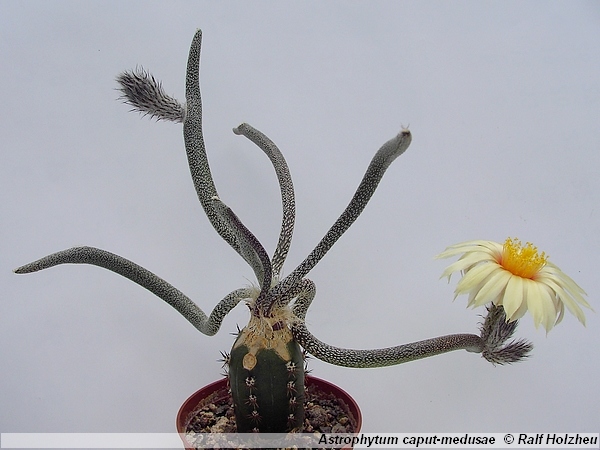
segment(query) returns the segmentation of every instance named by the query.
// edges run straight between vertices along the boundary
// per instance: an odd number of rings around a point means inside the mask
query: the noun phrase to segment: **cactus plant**
[[[234,290],[220,301],[208,316],[189,298],[173,286],[144,268],[118,255],[94,247],[76,247],[55,253],[16,269],[15,273],[29,273],[65,263],[81,263],[99,266],[124,276],[147,289],[172,306],[203,334],[210,336],[217,333],[225,316],[243,300],[250,310],[250,322],[238,334],[230,353],[224,355],[235,409],[238,431],[283,432],[301,430],[303,422],[304,376],[304,351],[330,364],[349,367],[380,367],[398,364],[461,349],[478,353],[494,364],[510,363],[524,359],[532,349],[532,345],[524,340],[506,342],[515,332],[518,320],[507,320],[501,301],[490,304],[479,334],[453,334],[383,349],[357,350],[334,347],[317,339],[306,327],[305,317],[316,292],[315,284],[306,277],[362,212],[390,164],[409,147],[412,137],[410,131],[404,128],[377,151],[349,204],[309,255],[288,275],[282,276],[282,268],[290,246],[295,219],[294,189],[288,165],[279,149],[268,137],[248,124],[241,124],[233,130],[235,134],[244,136],[258,146],[270,159],[279,182],[283,213],[279,238],[274,254],[270,256],[258,240],[218,195],[207,159],[202,130],[202,108],[199,83],[199,64],[202,34],[198,29],[192,41],[187,64],[185,105],[167,95],[154,77],[142,69],[122,73],[117,78],[123,100],[135,110],[156,119],[183,123],[183,133],[191,176],[200,202],[211,224],[217,232],[253,269],[258,285]],[[472,265],[465,264],[461,269],[466,272]]]

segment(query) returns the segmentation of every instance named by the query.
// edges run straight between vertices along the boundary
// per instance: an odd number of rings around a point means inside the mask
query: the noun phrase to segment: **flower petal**
[[[547,286],[542,284],[540,287],[543,314],[542,318],[542,322],[547,333],[553,327],[556,321],[557,313],[554,304],[553,300],[554,294],[551,289]]]
[[[493,272],[501,269],[497,264],[489,263],[475,267],[464,275],[457,285],[455,291],[456,295],[468,292],[478,287]]]
[[[512,275],[507,271],[503,269],[499,269],[494,272],[480,290],[474,300],[474,306],[480,306],[490,302],[497,302],[500,295],[505,288],[509,280]]]
[[[511,276],[507,284],[502,303],[507,318],[511,321],[516,320],[512,317],[519,309],[524,301],[524,291],[525,289],[522,277],[517,276]]]
[[[441,278],[448,277],[448,280],[453,272],[470,270],[469,269],[479,263],[489,261],[493,261],[493,257],[487,253],[481,252],[469,252],[464,255],[457,261],[448,266],[444,271],[440,277]]]
[[[585,316],[583,310],[579,306],[572,296],[563,289],[553,278],[545,276],[538,279],[538,284],[543,284],[547,286],[553,290],[559,301],[563,302],[567,307],[572,314],[576,316],[579,321],[585,326]]]
[[[558,316],[555,322],[555,326],[557,325],[563,320],[564,316],[564,303],[555,297],[554,296],[555,302],[555,308],[557,311]]]
[[[548,263],[540,272],[537,278],[547,276],[555,279],[556,282],[568,291],[575,300],[581,304],[593,310],[587,301],[583,297],[583,295],[587,295],[585,291],[579,286],[572,279],[553,264]]]
[[[519,308],[515,311],[509,321],[513,321],[521,319],[527,312],[528,308],[527,307],[527,302],[528,294],[529,290],[526,282],[531,280],[523,279],[524,285],[523,297],[522,302]]]
[[[441,259],[451,257],[458,254],[476,251],[486,251],[491,254],[500,254],[502,249],[501,245],[491,241],[477,240],[473,241],[468,241],[448,247],[434,258]]]
[[[530,285],[530,289],[528,289],[527,296],[527,306],[533,318],[534,324],[537,330],[542,320],[544,314],[543,309],[543,304],[542,297],[543,295],[541,287],[539,283],[535,283],[537,284]]]

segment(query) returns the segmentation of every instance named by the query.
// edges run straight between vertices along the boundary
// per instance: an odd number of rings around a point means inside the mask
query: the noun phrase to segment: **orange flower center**
[[[520,240],[508,238],[505,242],[503,246],[502,258],[500,262],[501,266],[515,275],[525,278],[533,278],[546,263],[547,257],[545,253],[538,254],[537,247],[528,242],[523,246]]]

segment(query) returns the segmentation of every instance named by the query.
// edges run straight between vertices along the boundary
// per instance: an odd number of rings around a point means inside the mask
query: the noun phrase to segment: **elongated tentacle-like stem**
[[[310,280],[305,278],[301,281],[300,286],[300,290],[296,297],[293,305],[292,310],[294,314],[299,320],[304,321],[307,312],[316,294],[316,284]]]
[[[293,313],[298,319],[303,320],[310,305],[316,294],[316,286],[314,282],[305,278],[288,290],[282,295],[274,298],[270,298],[271,302],[267,311],[280,309],[286,307],[293,299],[294,301],[292,308]]]
[[[359,350],[338,348],[324,343],[313,336],[308,330],[304,322],[298,322],[292,326],[292,332],[296,340],[312,355],[326,362],[341,366],[359,368],[371,368],[395,365],[452,351],[463,349],[472,352],[481,353],[484,347],[483,341],[479,336],[472,334],[456,334],[443,336],[393,347],[369,350]]]
[[[364,209],[377,187],[389,165],[408,148],[412,139],[411,133],[407,129],[403,129],[396,137],[386,142],[374,156],[356,192],[347,207],[314,249],[296,269],[271,289],[271,294],[275,296],[281,295],[299,282],[325,255],[333,245],[358,217]]]
[[[208,162],[202,128],[202,105],[199,80],[199,67],[202,33],[199,29],[193,38],[188,59],[186,77],[186,112],[183,127],[184,140],[189,167],[194,186],[201,204],[209,220],[218,234],[254,268],[256,267],[256,261],[248,260],[241,248],[241,244],[236,237],[236,232],[229,227],[222,219],[215,209],[215,205],[212,199],[218,195]]]
[[[217,197],[213,197],[213,201],[215,205],[215,210],[230,229],[234,231],[237,240],[240,244],[241,253],[244,258],[251,261],[258,260],[258,263],[255,272],[258,280],[261,286],[261,294],[265,295],[270,286],[272,277],[272,269],[268,254],[260,242],[241,221],[230,208],[226,205]]]
[[[239,135],[243,135],[257,145],[269,158],[275,170],[280,187],[283,213],[280,234],[277,246],[272,259],[272,267],[274,276],[279,277],[290,247],[292,238],[295,221],[295,199],[294,188],[289,168],[285,159],[278,147],[265,135],[248,124],[244,123],[233,129],[234,133]]]
[[[177,100],[165,94],[161,84],[151,75],[142,69],[134,71],[121,73],[117,78],[122,94],[122,99],[133,107],[133,111],[138,111],[157,119],[184,123],[184,139],[191,176],[200,202],[209,220],[219,235],[250,264],[255,271],[258,267],[256,259],[245,259],[249,255],[242,250],[242,245],[236,238],[236,232],[228,227],[227,222],[223,222],[214,208],[212,197],[218,196],[208,162],[202,131],[202,105],[199,82],[199,66],[202,34],[199,29],[193,39],[189,54],[186,77],[186,107],[182,106]]]
[[[253,291],[249,288],[244,288],[233,291],[219,302],[208,317],[196,304],[183,293],[167,282],[146,269],[121,256],[93,247],[75,247],[52,254],[14,270],[15,273],[21,274],[34,272],[62,264],[89,264],[101,267],[121,275],[140,285],[156,295],[174,308],[197,329],[204,334],[212,336],[219,330],[223,319],[240,301],[251,297]]]
[[[453,334],[388,348],[369,350],[357,350],[334,347],[319,340],[307,329],[305,322],[306,313],[316,293],[316,287],[310,280],[302,279],[303,288],[293,305],[293,311],[297,320],[292,325],[292,332],[297,341],[311,354],[324,361],[332,364],[349,367],[379,367],[399,364],[448,352],[462,349],[472,352],[481,353],[484,358],[494,364],[508,364],[521,361],[527,357],[533,348],[532,344],[525,340],[519,340],[506,343],[513,335],[517,326],[517,321],[507,322],[505,313],[501,306],[492,305],[487,309],[488,313],[480,329],[480,336],[472,334]]]

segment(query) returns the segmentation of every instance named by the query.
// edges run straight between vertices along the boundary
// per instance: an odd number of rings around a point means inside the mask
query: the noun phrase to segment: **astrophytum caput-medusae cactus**
[[[376,152],[350,203],[309,255],[290,273],[283,278],[281,271],[289,249],[295,221],[295,199],[292,181],[286,161],[277,146],[262,133],[245,123],[232,130],[235,134],[244,136],[258,146],[269,158],[274,168],[280,185],[283,213],[280,235],[274,254],[270,256],[258,240],[229,207],[219,198],[208,163],[202,130],[202,110],[199,80],[199,64],[202,34],[199,29],[193,38],[187,64],[185,105],[165,94],[160,83],[142,68],[122,73],[117,78],[123,100],[135,110],[157,119],[183,123],[183,133],[190,171],[199,200],[210,222],[219,235],[251,266],[257,278],[257,286],[237,289],[223,298],[208,316],[189,298],[170,284],[144,268],[118,255],[94,247],[76,247],[55,253],[16,269],[15,273],[28,273],[66,263],[82,263],[96,265],[117,273],[144,287],[172,306],[202,333],[211,336],[218,331],[225,316],[242,300],[250,309],[250,322],[239,333],[230,353],[224,355],[234,402],[238,431],[282,432],[301,430],[303,422],[304,380],[304,352],[331,364],[359,368],[389,366],[460,349],[480,353],[491,362],[499,364],[521,360],[531,349],[531,345],[523,341],[505,343],[515,331],[516,321],[507,323],[501,306],[491,305],[481,329],[481,336],[473,334],[453,334],[393,347],[370,350],[354,350],[335,347],[318,340],[306,327],[305,317],[315,295],[315,284],[305,277],[359,216],[372,196],[389,165],[409,147],[412,137],[409,129],[403,129]]]

